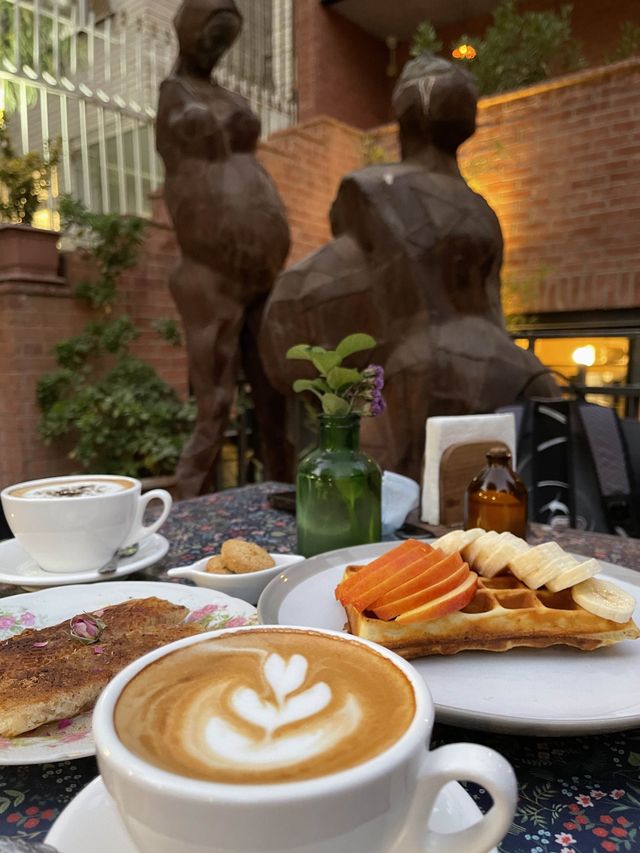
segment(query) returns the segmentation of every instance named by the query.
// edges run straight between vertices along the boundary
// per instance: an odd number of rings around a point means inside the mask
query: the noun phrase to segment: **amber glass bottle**
[[[464,500],[464,529],[479,528],[501,532],[507,531],[522,538],[526,538],[528,498],[526,486],[511,467],[511,453],[505,448],[493,448],[486,453],[488,465],[472,480],[467,489]]]

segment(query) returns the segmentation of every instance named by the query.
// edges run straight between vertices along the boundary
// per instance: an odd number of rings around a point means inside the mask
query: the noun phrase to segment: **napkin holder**
[[[431,524],[452,524],[462,520],[460,498],[469,482],[482,466],[484,454],[489,447],[504,445],[510,450],[515,468],[516,456],[515,418],[512,413],[481,415],[443,416],[428,418],[426,425],[425,459],[422,494],[421,521]],[[444,461],[445,469],[441,475]]]

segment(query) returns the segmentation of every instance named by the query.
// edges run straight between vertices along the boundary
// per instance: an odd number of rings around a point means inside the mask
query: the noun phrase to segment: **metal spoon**
[[[122,549],[118,549],[107,563],[97,571],[101,575],[106,575],[114,573],[117,569],[120,560],[134,555],[138,550],[139,546],[137,543]]]

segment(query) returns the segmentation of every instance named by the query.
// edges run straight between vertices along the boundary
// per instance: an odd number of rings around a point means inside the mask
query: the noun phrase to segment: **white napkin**
[[[423,479],[421,516],[423,523],[436,524],[440,523],[439,512],[440,497],[439,492],[439,478],[440,460],[445,450],[454,444],[487,441],[503,442],[511,451],[514,468],[516,464],[516,454],[515,419],[513,413],[454,416],[441,416],[428,418],[426,424],[425,460]]]
[[[384,471],[382,479],[382,535],[389,535],[402,526],[409,512],[419,505],[420,486],[416,481],[394,472]]]

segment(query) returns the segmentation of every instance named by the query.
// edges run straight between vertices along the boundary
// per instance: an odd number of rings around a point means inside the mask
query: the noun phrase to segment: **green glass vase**
[[[381,537],[381,471],[376,462],[359,449],[360,415],[335,416],[321,415],[319,419],[319,446],[303,458],[298,465],[296,509],[297,517],[298,552],[307,557],[339,548],[380,541]]]

